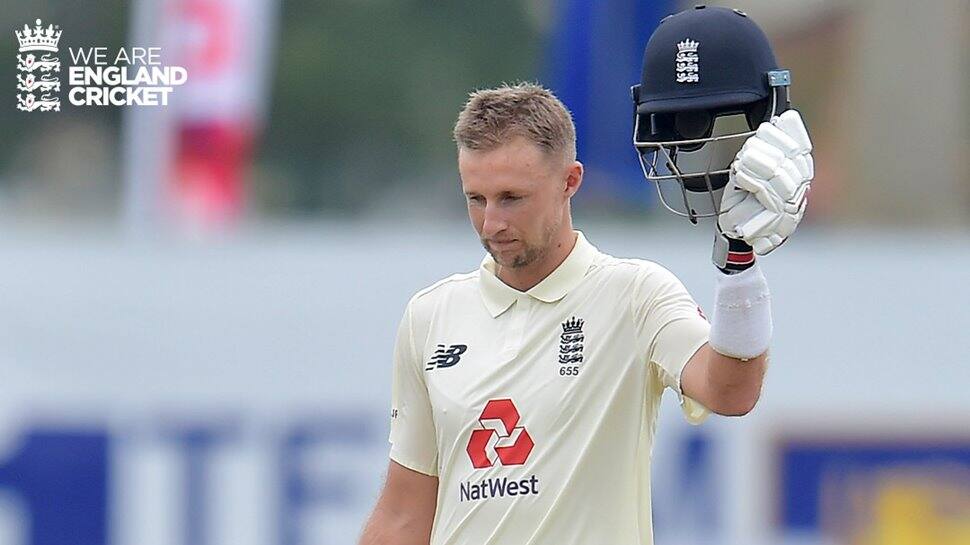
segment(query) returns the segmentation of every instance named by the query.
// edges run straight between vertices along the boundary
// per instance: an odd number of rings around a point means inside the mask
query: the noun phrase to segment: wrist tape
[[[755,254],[751,246],[742,240],[727,237],[718,231],[715,235],[714,247],[712,257],[713,262],[724,274],[734,274],[752,267],[755,261]]]
[[[772,323],[769,292],[766,279],[756,262],[750,268],[734,274],[716,273],[715,301],[711,322],[709,345],[720,354],[734,358],[746,360],[757,357],[767,351],[772,333]]]

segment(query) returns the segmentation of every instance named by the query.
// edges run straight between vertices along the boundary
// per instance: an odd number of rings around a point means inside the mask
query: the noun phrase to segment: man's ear
[[[582,183],[584,171],[584,167],[582,163],[578,161],[573,161],[567,168],[565,181],[566,183],[565,190],[567,198],[573,196],[578,190]]]

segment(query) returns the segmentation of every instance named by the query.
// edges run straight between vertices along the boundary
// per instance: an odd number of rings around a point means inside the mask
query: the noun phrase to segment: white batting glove
[[[811,181],[814,175],[814,166],[811,154],[812,146],[808,133],[799,113],[791,109],[760,125],[755,134],[746,141],[732,163],[730,176],[722,197],[720,210],[728,210],[718,216],[718,225],[725,236],[743,240],[752,246],[758,255],[766,255],[783,243],[793,232],[803,216]]]

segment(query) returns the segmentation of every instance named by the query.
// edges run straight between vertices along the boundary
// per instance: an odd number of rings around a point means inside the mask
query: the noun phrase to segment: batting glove
[[[757,255],[766,255],[779,246],[791,235],[803,216],[807,202],[807,196],[814,173],[814,166],[811,154],[812,146],[808,133],[799,113],[791,109],[760,125],[755,134],[746,141],[732,163],[729,181],[724,190],[720,210],[727,210],[718,216],[718,226],[727,238],[740,239],[751,245]]]

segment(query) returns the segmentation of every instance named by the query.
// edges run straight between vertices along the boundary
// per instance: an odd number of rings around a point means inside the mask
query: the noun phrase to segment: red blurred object
[[[188,74],[186,82],[174,89],[168,107],[131,109],[126,114],[126,222],[135,230],[160,225],[205,232],[233,226],[246,208],[246,181],[252,165],[255,143],[262,126],[267,104],[268,71],[273,49],[279,0],[140,0],[133,11],[133,44],[159,44],[164,64],[184,67]]]
[[[243,182],[248,171],[252,155],[253,131],[247,127],[220,121],[188,121],[178,128],[174,175],[171,187],[174,194],[169,197],[178,209],[177,214],[181,217],[208,225],[227,225],[238,219],[244,204],[244,193]]]

